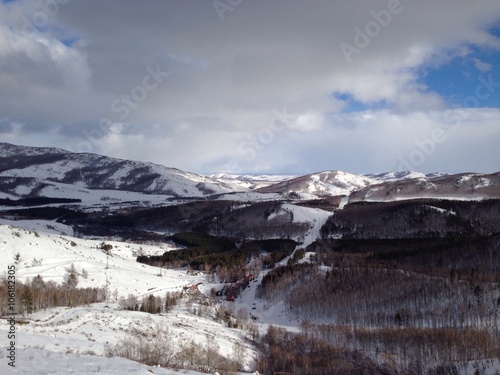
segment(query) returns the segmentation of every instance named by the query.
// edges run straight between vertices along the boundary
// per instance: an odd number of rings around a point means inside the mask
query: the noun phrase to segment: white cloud
[[[476,69],[483,73],[486,73],[491,71],[493,67],[491,64],[483,62],[479,59],[477,58],[473,58],[474,66],[475,64]]]
[[[292,122],[289,126],[290,129],[296,130],[304,132],[318,131],[322,129],[324,125],[324,119],[322,114],[318,113],[308,113],[297,116],[296,120]]]

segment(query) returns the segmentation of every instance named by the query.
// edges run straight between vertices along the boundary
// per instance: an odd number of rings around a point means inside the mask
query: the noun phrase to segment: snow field
[[[40,274],[45,281],[52,280],[58,283],[62,282],[67,268],[73,263],[80,275],[85,268],[88,274],[87,278],[79,277],[78,287],[104,287],[107,280],[110,291],[118,290],[118,296],[127,296],[130,292],[139,296],[152,293],[158,295],[163,294],[168,291],[180,290],[184,286],[199,282],[202,277],[186,275],[185,271],[163,269],[160,276],[160,269],[135,262],[137,255],[141,252],[148,255],[159,254],[174,248],[167,245],[157,246],[132,244],[113,241],[89,240],[17,228],[12,226],[0,225],[0,256],[10,264],[14,264],[14,257],[18,252],[21,256],[17,271],[17,277],[23,281],[27,278],[32,278]],[[107,257],[104,251],[99,248],[102,242],[112,245],[111,256]]]
[[[40,374],[95,373],[99,367],[102,373],[117,373],[130,372],[145,373],[150,368],[126,360],[99,358],[104,355],[106,345],[113,345],[129,336],[134,330],[147,331],[159,326],[168,328],[169,334],[178,349],[183,344],[193,341],[201,346],[207,345],[207,337],[215,340],[221,354],[231,358],[235,344],[240,343],[244,349],[244,364],[247,371],[253,370],[257,353],[251,344],[247,333],[214,321],[216,308],[183,301],[169,313],[156,315],[140,312],[120,310],[116,302],[95,304],[71,308],[61,307],[38,311],[26,318],[17,317],[29,323],[17,325],[16,344],[19,354],[17,361],[21,366],[12,373]],[[5,225],[0,226],[0,257],[5,260],[5,270],[0,271],[5,274],[8,265],[15,264],[14,256],[18,253],[22,256],[16,266],[16,276],[21,282],[40,274],[45,281],[52,280],[61,284],[68,267],[73,263],[80,274],[84,268],[88,273],[88,278],[78,277],[78,287],[105,287],[107,278],[110,292],[116,291],[118,297],[126,297],[130,292],[140,298],[151,294],[164,297],[167,291],[180,291],[186,286],[203,283],[206,277],[201,273],[188,273],[184,270],[162,270],[158,268],[136,263],[136,254],[140,251],[146,254],[160,254],[172,248],[165,244],[160,246],[142,245],[113,241],[104,241],[113,246],[109,259],[99,247],[102,241],[75,238],[59,234],[63,230],[67,230],[64,225],[52,226],[53,222],[18,222],[26,228]],[[0,319],[0,337],[6,337],[9,326],[6,319]],[[216,284],[199,285],[207,295]],[[167,369],[160,372],[155,369],[154,374],[172,374]],[[74,361],[75,365],[69,373],[67,368]],[[109,269],[105,268],[109,260]],[[203,313],[194,313],[202,309]]]
[[[79,375],[102,374],[115,374],[119,375],[130,373],[141,375],[202,375],[202,373],[186,370],[173,370],[148,366],[126,359],[118,357],[109,358],[85,354],[77,354],[58,352],[53,352],[37,348],[29,348],[25,349],[19,349],[17,354],[16,367],[12,368],[6,366],[2,366],[2,374],[50,375]]]

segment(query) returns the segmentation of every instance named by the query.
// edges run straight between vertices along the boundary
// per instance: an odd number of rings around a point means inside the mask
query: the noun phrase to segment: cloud
[[[483,73],[486,73],[491,71],[493,67],[492,64],[486,63],[477,58],[473,58],[474,66],[475,64],[476,69]]]
[[[297,116],[296,120],[292,122],[289,126],[290,129],[292,129],[304,132],[320,131],[323,127],[325,122],[322,114],[315,113],[308,113]]]
[[[242,172],[259,170],[297,172],[309,169],[348,169],[353,171],[384,170],[397,167],[397,157],[412,148],[411,136],[422,137],[418,130],[438,126],[431,114],[447,111],[447,101],[419,79],[427,67],[449,63],[457,55],[469,56],[479,72],[495,72],[496,65],[475,54],[477,50],[500,51],[500,42],[490,30],[499,20],[500,5],[494,2],[471,3],[464,0],[446,0],[435,4],[403,0],[387,22],[380,20],[394,1],[351,2],[255,1],[241,3],[221,18],[210,1],[110,1],[56,2],[57,7],[44,8],[39,1],[0,2],[0,112],[4,118],[2,139],[69,148],[157,162],[199,172],[213,172],[231,165]],[[379,21],[379,31],[369,38],[369,43],[347,61],[340,47],[342,43],[355,44],[357,30],[365,31]],[[269,128],[275,112],[284,109],[297,116],[282,132],[275,132],[268,144],[257,138]],[[439,165],[437,152],[418,168],[441,167],[444,171],[461,168],[457,158],[443,156]],[[492,137],[479,115],[476,125],[475,143],[490,142]],[[474,169],[491,168],[496,153],[476,159]],[[170,74],[159,81],[148,80],[151,68]],[[356,103],[356,113],[342,113],[348,103],[342,96]],[[469,140],[450,137],[450,144],[468,144]],[[12,123],[23,125],[9,133]],[[255,136],[260,143],[248,146]],[[444,144],[439,150],[454,151]],[[459,131],[456,137],[470,136]],[[35,27],[26,28],[26,20]],[[422,113],[418,122],[413,118]]]

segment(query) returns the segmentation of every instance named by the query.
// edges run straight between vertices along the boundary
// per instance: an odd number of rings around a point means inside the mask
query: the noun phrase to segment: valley
[[[394,172],[357,175],[340,171],[326,171],[300,176],[243,176],[224,174],[203,176],[163,166],[90,154],[75,154],[59,149],[16,146],[0,143],[0,257],[4,260],[0,293],[0,335],[7,338],[9,305],[7,265],[16,268],[16,372],[30,374],[67,373],[68,362],[76,363],[74,373],[119,373],[130,371],[147,374],[249,373],[336,374],[494,374],[499,371],[500,341],[500,173],[423,174],[414,172]],[[2,361],[9,355],[4,349]]]

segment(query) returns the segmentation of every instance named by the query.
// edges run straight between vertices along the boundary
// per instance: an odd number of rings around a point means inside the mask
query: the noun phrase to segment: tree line
[[[477,369],[476,374],[483,374],[482,368],[488,366],[484,359],[499,357],[500,351],[500,344],[497,333],[485,328],[479,330],[450,328],[446,329],[428,328],[421,329],[409,328],[383,328],[379,329],[357,328],[332,324],[316,324],[305,321],[302,325],[300,334],[288,332],[281,328],[270,326],[266,335],[262,339],[261,348],[262,354],[257,363],[257,368],[263,373],[282,373],[308,375],[334,375],[338,374],[381,375],[394,375],[398,374],[413,375],[431,375],[458,374],[466,370],[471,362]]]
[[[16,279],[16,292],[15,313],[22,315],[28,315],[42,309],[65,306],[71,307],[105,301],[107,292],[105,288],[77,288],[78,283],[75,269],[71,267],[68,270],[63,283],[59,284],[51,280],[45,281],[42,276],[38,275],[30,279],[26,279],[24,283]],[[7,313],[8,301],[8,284],[6,278],[0,280],[0,314],[3,315]]]
[[[207,271],[214,271],[220,269],[242,269],[250,259],[259,257],[264,253],[268,254],[262,257],[262,264],[264,268],[272,268],[275,264],[291,254],[296,246],[296,241],[285,239],[247,240],[237,242],[233,239],[213,236],[203,233],[190,232],[186,233],[178,233],[168,239],[177,244],[185,247],[181,249],[168,251],[159,256],[137,256],[137,262],[155,266],[173,268],[189,267],[193,269]]]

